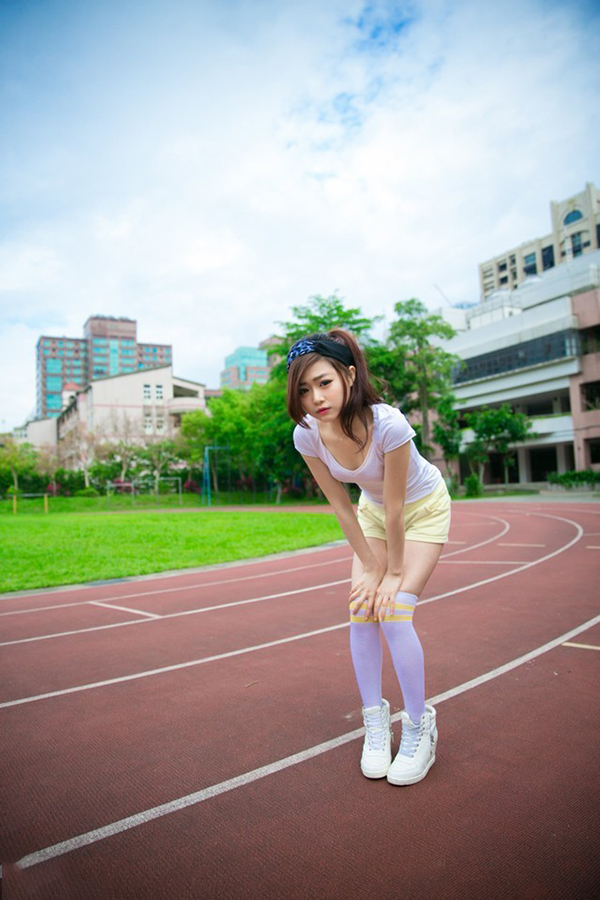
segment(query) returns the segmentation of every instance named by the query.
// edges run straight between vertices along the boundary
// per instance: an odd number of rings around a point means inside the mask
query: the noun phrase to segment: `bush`
[[[465,478],[464,485],[466,489],[466,496],[470,498],[475,498],[482,497],[484,492],[482,483],[477,474],[473,473]]]
[[[600,484],[600,471],[596,471],[589,469],[585,470],[575,471],[574,470],[559,474],[555,472],[548,474],[548,483],[558,485],[570,489],[577,486],[586,486],[592,489],[596,484]]]
[[[83,489],[77,490],[74,494],[74,496],[79,497],[96,497],[100,496],[99,492],[95,488],[90,486],[91,487],[84,487]]]

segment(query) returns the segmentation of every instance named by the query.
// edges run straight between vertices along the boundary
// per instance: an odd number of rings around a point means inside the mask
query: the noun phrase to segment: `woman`
[[[434,569],[448,535],[450,520],[450,499],[440,471],[419,454],[412,439],[416,434],[400,411],[381,402],[373,388],[364,356],[353,336],[339,328],[328,332],[310,335],[294,343],[288,354],[288,412],[295,422],[294,443],[332,507],[354,552],[350,598],[350,643],[352,660],[363,705],[363,717],[366,731],[361,761],[361,771],[367,778],[386,778],[391,784],[406,785],[422,780],[434,763],[437,739],[436,710],[425,703],[423,651],[412,622],[416,603]],[[382,649],[380,631],[387,641],[406,707],[401,713],[402,737],[399,751],[392,763],[390,705],[381,695]],[[341,482],[354,482],[362,489],[356,516]]]

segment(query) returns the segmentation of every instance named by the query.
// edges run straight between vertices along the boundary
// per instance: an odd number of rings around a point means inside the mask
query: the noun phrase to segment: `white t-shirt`
[[[317,457],[324,462],[333,477],[339,481],[358,484],[368,500],[383,507],[384,454],[410,441],[410,455],[405,502],[410,503],[425,497],[437,487],[442,476],[440,470],[420,455],[412,439],[416,434],[400,410],[383,403],[371,405],[373,416],[373,433],[372,442],[363,463],[356,469],[347,469],[340,465],[326,447],[321,439],[316,419],[307,415],[304,420],[309,427],[296,426],[293,433],[295,448],[304,456]]]

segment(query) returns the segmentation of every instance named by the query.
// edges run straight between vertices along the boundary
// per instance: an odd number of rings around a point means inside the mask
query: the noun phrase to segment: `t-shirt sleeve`
[[[391,409],[388,414],[380,419],[379,428],[380,445],[384,453],[389,452],[401,446],[416,436],[416,433],[410,425],[404,415],[398,409]]]
[[[301,454],[305,456],[312,456],[317,457],[318,455],[315,445],[314,435],[311,428],[304,428],[297,424],[293,432],[293,439],[296,450]]]

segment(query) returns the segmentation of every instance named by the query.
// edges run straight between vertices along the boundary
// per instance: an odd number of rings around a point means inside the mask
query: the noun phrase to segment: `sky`
[[[454,0],[102,0],[0,0],[0,431],[10,430],[32,417],[35,404],[35,346],[39,335],[81,337],[87,316],[98,314],[137,318],[139,341],[173,344],[174,374],[217,388],[225,357],[239,346],[256,346],[312,296],[336,294],[369,316],[383,315],[381,330],[393,319],[394,303],[416,295],[431,308],[479,300],[478,263],[526,240],[551,232],[549,203],[578,193],[589,180],[600,186],[599,60],[597,50],[600,10],[595,0]]]

